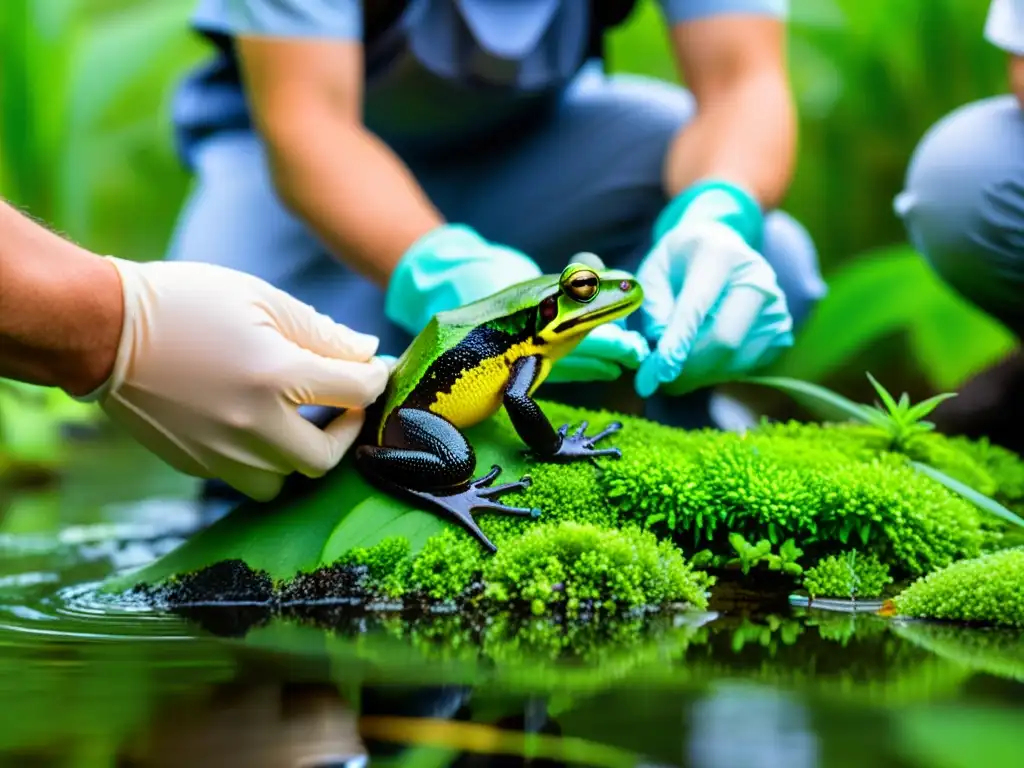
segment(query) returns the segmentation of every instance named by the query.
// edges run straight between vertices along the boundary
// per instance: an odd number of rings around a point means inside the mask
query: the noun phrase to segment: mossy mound
[[[105,589],[120,592],[135,586],[189,586],[175,593],[196,600],[197,584],[207,584],[203,602],[222,600],[216,582],[231,570],[212,573],[209,566],[235,561],[259,577],[254,593],[271,600],[357,599],[380,602],[440,602],[470,599],[527,604],[533,610],[589,611],[605,602],[628,608],[672,602],[702,603],[696,595],[709,585],[683,558],[688,557],[699,565],[735,563],[735,542],[757,542],[780,552],[755,559],[784,574],[795,587],[802,569],[856,548],[897,581],[922,575],[1003,544],[1006,525],[912,467],[906,456],[885,450],[885,436],[864,425],[766,424],[744,435],[709,430],[685,431],[636,418],[542,403],[553,424],[589,422],[595,431],[614,418],[625,427],[608,441],[622,449],[622,458],[568,464],[538,463],[524,457],[522,445],[504,412],[466,432],[478,456],[477,474],[498,463],[504,470],[500,483],[529,473],[534,481],[530,489],[502,497],[508,504],[541,508],[538,521],[481,513],[477,521],[500,550],[490,558],[464,530],[371,488],[347,461],[322,481],[296,481],[295,488],[270,504],[245,504],[168,555],[141,570],[112,580]],[[1024,462],[1014,455],[986,445],[929,434],[915,440],[916,457],[1008,504],[1024,496]],[[228,580],[225,594],[239,594],[238,584]]]
[[[517,607],[535,615],[554,615],[575,618],[602,613],[618,613],[673,605],[704,610],[713,578],[691,568],[674,545],[638,528],[608,529],[568,521],[537,526],[510,542],[493,557],[484,556],[475,541],[447,529],[429,540],[416,557],[410,557],[408,541],[392,537],[374,547],[353,549],[333,564],[275,583],[265,571],[255,571],[239,560],[221,561],[205,568],[168,579],[157,588],[139,590],[170,606],[197,605],[218,601],[283,606],[326,601],[396,609],[421,608],[444,602],[454,603],[465,613]]]
[[[903,616],[1024,628],[1024,547],[1016,547],[956,563],[919,579],[898,595],[893,601],[896,611]]]

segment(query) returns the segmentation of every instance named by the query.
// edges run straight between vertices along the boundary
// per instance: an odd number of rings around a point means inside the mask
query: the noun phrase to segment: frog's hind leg
[[[472,512],[478,510],[524,516],[537,517],[540,513],[538,509],[507,506],[494,500],[500,495],[530,487],[529,477],[499,485],[491,485],[502,470],[496,465],[485,475],[474,480],[475,456],[472,448],[457,428],[445,419],[427,411],[415,409],[401,409],[393,414],[385,434],[385,446],[361,445],[355,450],[355,460],[358,468],[373,482],[384,490],[404,496],[414,502],[425,503],[443,516],[451,518],[461,524],[491,552],[497,549],[475,522]]]

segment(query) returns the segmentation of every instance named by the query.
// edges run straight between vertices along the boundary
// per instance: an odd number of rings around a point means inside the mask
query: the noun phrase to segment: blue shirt
[[[401,153],[460,151],[537,118],[551,106],[588,58],[590,0],[409,0],[399,20],[366,47],[366,80],[364,118],[368,127]],[[363,39],[363,0],[200,0],[192,19],[193,27],[217,46],[216,58],[189,74],[176,93],[174,119],[178,149],[189,166],[196,143],[218,131],[251,128],[231,39],[244,34],[359,41]],[[668,25],[731,12],[757,13],[785,19],[789,0],[657,0]]]
[[[988,41],[1011,54],[1024,55],[1024,0],[992,0],[989,10],[984,31],[985,37]]]

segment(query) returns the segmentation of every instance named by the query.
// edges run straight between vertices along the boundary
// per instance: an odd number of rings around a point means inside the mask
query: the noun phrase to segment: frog
[[[532,397],[558,360],[570,353],[592,329],[604,323],[622,320],[642,305],[643,291],[632,272],[607,268],[597,255],[586,252],[574,255],[560,274],[546,274],[511,286],[479,300],[434,315],[396,361],[383,394],[367,410],[363,430],[354,447],[354,465],[370,484],[464,527],[491,554],[498,550],[476,523],[474,511],[538,518],[540,509],[505,505],[498,497],[531,487],[532,480],[527,473],[516,481],[494,485],[502,470],[498,465],[476,478],[476,455],[463,431],[495,415],[503,406],[513,428],[532,459],[553,462],[593,461],[596,457],[621,458],[621,449],[598,444],[624,427],[620,421],[611,421],[599,433],[588,435],[589,424],[584,420],[572,433],[568,423],[556,429]]]

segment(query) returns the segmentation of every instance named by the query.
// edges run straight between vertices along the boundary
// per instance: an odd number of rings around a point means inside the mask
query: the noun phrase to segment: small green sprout
[[[891,450],[905,452],[911,439],[918,435],[935,429],[934,423],[924,420],[938,405],[946,400],[956,397],[956,393],[941,393],[914,405],[910,404],[909,396],[906,392],[902,393],[898,402],[868,371],[867,377],[881,399],[883,407],[876,405],[861,405],[867,422],[887,433]]]
[[[755,544],[749,544],[741,534],[735,532],[729,534],[729,541],[738,556],[726,562],[728,566],[739,566],[744,575],[769,555],[771,550],[771,542],[766,539],[761,539]]]
[[[780,548],[778,554],[768,553],[767,558],[768,566],[770,570],[779,571],[790,575],[797,576],[803,572],[803,567],[798,563],[799,558],[803,556],[803,550],[797,547],[794,539],[790,538],[785,541]]]
[[[731,546],[738,556],[731,558],[713,555],[710,550],[701,550],[691,561],[695,567],[718,566],[739,567],[744,575],[760,564],[765,563],[770,571],[778,571],[795,576],[802,573],[803,569],[798,560],[803,554],[803,550],[796,546],[795,540],[791,538],[785,541],[777,554],[772,552],[772,543],[767,539],[761,539],[755,544],[750,544],[739,532],[733,532],[728,536]]]

